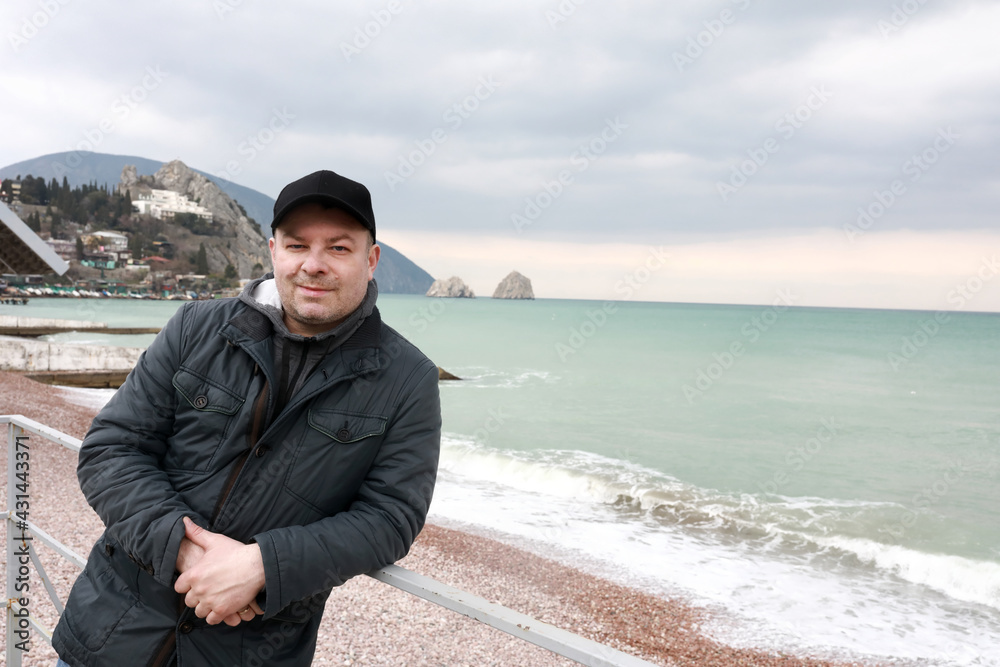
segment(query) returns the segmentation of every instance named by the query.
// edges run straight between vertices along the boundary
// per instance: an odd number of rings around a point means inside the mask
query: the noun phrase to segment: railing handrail
[[[572,633],[396,565],[389,565],[367,575],[372,578],[431,602],[484,623],[509,634],[590,667],[654,667],[651,663],[608,646]],[[8,470],[6,503],[0,517],[7,524],[7,544],[6,663],[8,667],[21,667],[22,652],[16,647],[14,628],[16,615],[20,609],[15,592],[15,578],[17,549],[16,530],[25,530],[15,527],[15,431],[36,435],[79,453],[81,441],[57,430],[20,415],[0,415],[0,425],[7,425]],[[31,558],[57,610],[61,613],[62,605],[33,548],[33,542],[42,542],[79,567],[87,560],[29,521],[27,532],[31,534],[31,543],[22,542],[30,551]],[[29,624],[51,645],[51,631],[44,627],[35,618],[29,618]]]

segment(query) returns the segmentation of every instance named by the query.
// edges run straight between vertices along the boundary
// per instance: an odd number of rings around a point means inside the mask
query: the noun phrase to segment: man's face
[[[340,323],[359,306],[365,296],[368,282],[372,277],[380,255],[379,245],[369,245],[370,238],[368,229],[347,213],[337,208],[324,209],[319,203],[307,203],[296,207],[285,216],[269,242],[276,284],[283,308],[285,324],[292,333],[313,336],[331,329]]]

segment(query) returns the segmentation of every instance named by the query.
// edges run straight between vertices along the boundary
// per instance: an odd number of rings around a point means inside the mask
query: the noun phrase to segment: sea
[[[429,521],[489,536],[655,595],[680,596],[712,610],[714,620],[702,630],[725,643],[826,656],[953,666],[1000,664],[1000,314],[564,300],[431,299],[420,296],[380,295],[382,317],[460,381],[441,382],[444,435],[439,479]],[[114,326],[161,326],[182,303],[166,301],[33,299],[27,306],[0,306],[3,314],[102,321]],[[145,347],[153,337],[71,333],[50,340]],[[102,403],[112,390],[64,390],[77,401]]]

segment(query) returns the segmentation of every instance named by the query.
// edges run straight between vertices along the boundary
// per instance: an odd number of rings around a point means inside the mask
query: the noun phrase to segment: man
[[[83,492],[106,525],[71,593],[52,642],[63,661],[74,666],[121,665],[232,666],[236,665],[310,665],[323,606],[332,587],[403,557],[423,525],[435,481],[441,428],[436,366],[380,319],[373,273],[379,258],[370,194],[364,186],[329,171],[319,171],[285,186],[275,203],[270,246],[274,272],[249,284],[238,298],[188,303],[164,327],[118,392],[96,418],[81,448],[78,474]]]

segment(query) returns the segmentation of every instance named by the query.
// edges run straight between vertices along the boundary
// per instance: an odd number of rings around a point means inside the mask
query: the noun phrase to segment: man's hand
[[[174,586],[176,592],[185,595],[185,605],[196,610],[195,614],[212,625],[222,622],[234,626],[263,612],[254,600],[266,583],[260,547],[256,544],[245,545],[226,536],[203,529],[184,517],[186,534],[178,554],[177,568],[181,573]]]
[[[182,574],[195,565],[204,556],[205,550],[193,542],[185,536],[182,540],[178,552],[176,567],[177,572]]]

